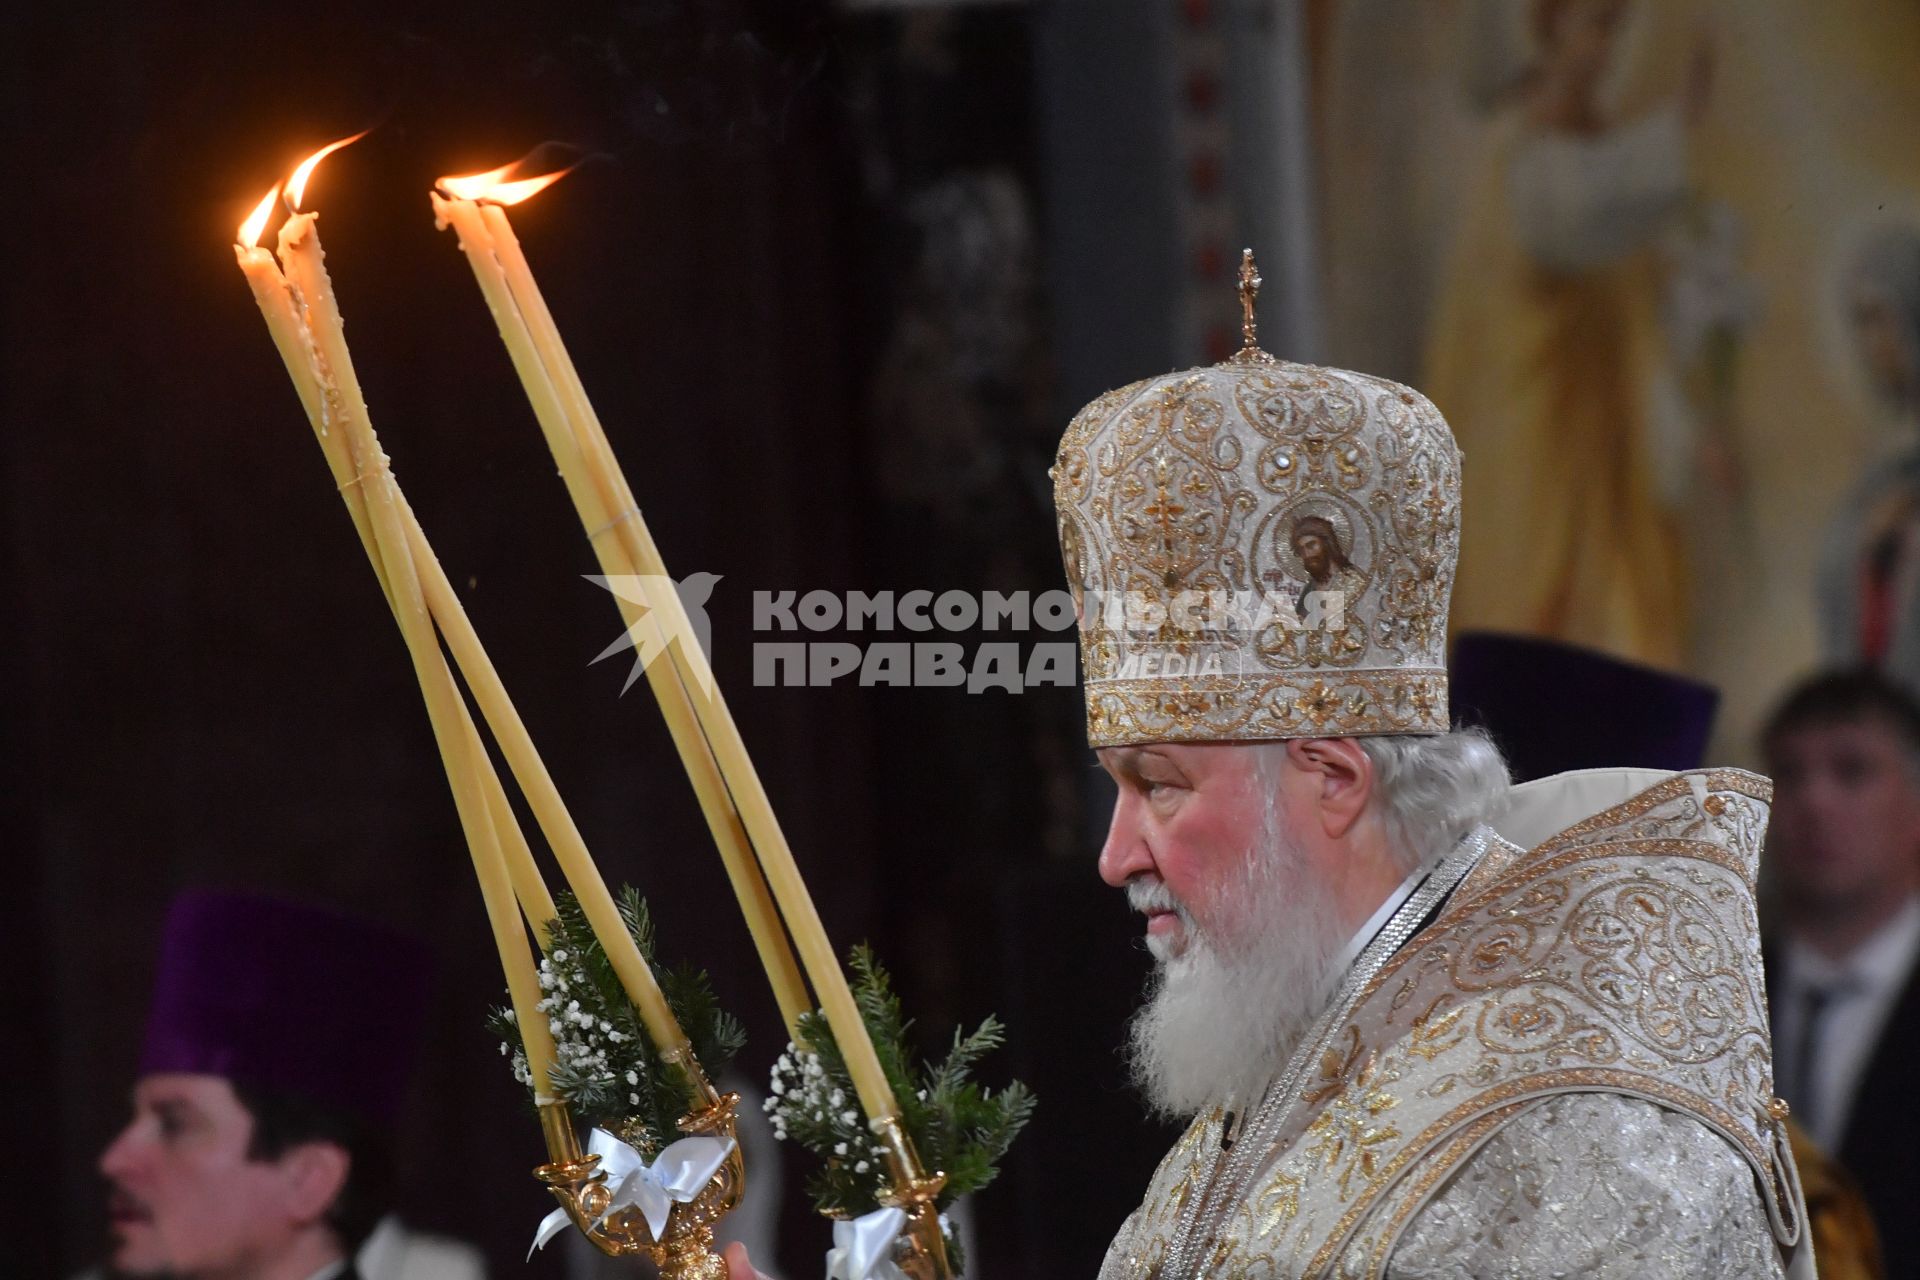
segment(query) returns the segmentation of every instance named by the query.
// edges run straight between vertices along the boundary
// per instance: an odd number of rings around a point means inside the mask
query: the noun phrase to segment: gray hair
[[[1376,792],[1391,848],[1405,872],[1444,852],[1480,823],[1492,820],[1503,806],[1512,780],[1498,747],[1481,728],[1469,727],[1438,735],[1383,735],[1356,738],[1374,764]]]

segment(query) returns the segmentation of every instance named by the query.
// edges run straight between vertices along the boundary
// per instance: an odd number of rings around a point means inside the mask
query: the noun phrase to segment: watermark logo
[[[1287,582],[1264,590],[1084,591],[1079,598],[1059,588],[1041,593],[982,591],[754,591],[752,600],[753,682],[756,686],[822,686],[844,681],[864,686],[963,687],[970,693],[996,688],[1014,694],[1039,686],[1072,686],[1076,676],[1076,646],[1069,635],[1078,623],[1105,679],[1203,679],[1246,674],[1277,654],[1309,657],[1330,643],[1351,646],[1364,640],[1364,619],[1350,613],[1347,590]],[[592,659],[596,663],[630,648],[636,655],[622,694],[674,643],[711,655],[711,628],[705,607],[721,575],[702,572],[681,579],[644,575],[587,577],[636,608],[633,626]],[[712,696],[711,669],[696,663],[702,694]],[[917,633],[921,639],[868,638],[872,633]],[[788,633],[790,639],[761,639],[768,634]]]
[[[711,625],[705,607],[722,575],[704,572],[693,573],[677,581],[665,575],[585,575],[587,579],[640,609],[633,625],[592,659],[590,666],[627,649],[635,650],[634,661],[620,692],[623,696],[655,661],[667,653],[669,644],[679,641],[684,655],[696,652],[711,659]],[[712,672],[708,660],[692,664],[703,696],[712,695]],[[680,609],[662,608],[655,603],[677,597]]]
[[[995,688],[1014,695],[1036,686],[1071,686],[1075,681],[1075,645],[1070,641],[1032,642],[989,640],[970,647],[954,640],[894,641],[755,641],[753,682],[759,686],[823,686],[846,680],[861,686],[964,687],[971,694]],[[939,593],[926,590],[833,593],[825,590],[756,592],[752,601],[755,632],[972,632],[1061,632],[1075,626],[1074,601],[1064,589],[1042,593],[951,590]]]

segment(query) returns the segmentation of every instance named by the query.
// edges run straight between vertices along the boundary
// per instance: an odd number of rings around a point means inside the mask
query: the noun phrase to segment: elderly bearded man
[[[1774,1092],[1752,888],[1771,788],[1742,771],[1585,770],[1510,788],[1500,756],[1484,735],[1447,728],[1444,623],[1458,548],[1460,457],[1442,416],[1417,392],[1370,376],[1278,362],[1253,344],[1251,255],[1242,273],[1248,345],[1226,363],[1139,382],[1096,399],[1067,429],[1053,474],[1063,554],[1080,609],[1090,739],[1119,791],[1099,871],[1140,909],[1159,972],[1131,1034],[1138,1077],[1156,1108],[1191,1122],[1109,1250],[1103,1280],[1316,1277],[1811,1277],[1799,1189]],[[1346,607],[1316,628],[1231,602],[1297,554],[1288,541],[1308,514],[1342,526]]]
[[[1773,1082],[1752,888],[1771,788],[1740,770],[1582,770],[1510,788],[1498,751],[1480,734],[1448,731],[1444,628],[1459,539],[1460,457],[1441,415],[1417,392],[1370,376],[1277,362],[1253,344],[1251,255],[1241,273],[1248,345],[1226,363],[1135,383],[1096,399],[1067,428],[1053,473],[1062,550],[1080,614],[1090,740],[1119,789],[1099,871],[1143,912],[1159,976],[1131,1034],[1138,1077],[1158,1110],[1192,1121],[1107,1253],[1102,1280],[1293,1280],[1297,1278],[1812,1277],[1800,1191]],[[1310,624],[1254,596],[1295,554],[1291,534],[1309,514],[1340,526],[1349,598]]]

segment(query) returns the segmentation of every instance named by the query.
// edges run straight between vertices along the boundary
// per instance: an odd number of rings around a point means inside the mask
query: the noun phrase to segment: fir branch
[[[684,1073],[665,1064],[576,897],[564,892],[556,896],[556,917],[548,926],[549,946],[540,966],[541,1010],[548,1015],[557,1053],[548,1077],[553,1093],[567,1101],[578,1119],[622,1134],[650,1157],[678,1136],[678,1122],[694,1100]],[[684,963],[660,977],[662,992],[705,1071],[716,1077],[744,1044],[744,1032],[738,1021],[721,1009],[705,972]],[[623,890],[617,904],[621,919],[644,959],[659,975],[652,918],[643,898],[630,887]],[[530,1085],[519,1029],[510,1009],[496,1009],[487,1022],[512,1058],[517,1080]]]
[[[1004,1025],[991,1016],[969,1035],[956,1034],[953,1046],[938,1067],[917,1064],[907,1044],[911,1027],[888,976],[867,947],[855,947],[849,961],[854,999],[901,1112],[901,1121],[924,1165],[947,1175],[938,1206],[988,1185],[998,1173],[998,1163],[1032,1113],[1036,1100],[1018,1081],[995,1093],[970,1079],[977,1062],[1004,1042]],[[872,1211],[891,1184],[882,1146],[867,1125],[843,1057],[822,1013],[803,1014],[797,1028],[807,1050],[789,1046],[774,1068],[767,1108],[778,1138],[793,1140],[821,1157],[823,1163],[809,1178],[808,1189],[821,1213],[852,1216]]]

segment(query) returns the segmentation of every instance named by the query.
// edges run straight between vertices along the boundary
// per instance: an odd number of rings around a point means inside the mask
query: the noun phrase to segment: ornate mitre
[[[1460,455],[1444,420],[1429,401],[1407,387],[1368,375],[1278,361],[1255,345],[1253,303],[1259,280],[1248,250],[1240,272],[1246,347],[1224,363],[1148,379],[1105,394],[1079,412],[1062,439],[1052,474],[1062,550],[1079,613],[1092,745],[1443,732],[1447,729],[1445,622],[1459,538]]]

